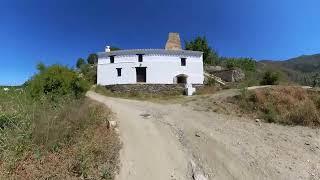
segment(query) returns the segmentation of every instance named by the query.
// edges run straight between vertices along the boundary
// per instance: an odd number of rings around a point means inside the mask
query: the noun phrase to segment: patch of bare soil
[[[236,89],[230,89],[226,90],[222,90],[215,93],[214,94],[200,95],[189,97],[175,102],[176,103],[181,104],[190,108],[191,108],[196,111],[212,112],[243,117],[252,117],[252,115],[249,115],[245,114],[241,108],[230,100],[230,98],[240,94],[240,91]]]

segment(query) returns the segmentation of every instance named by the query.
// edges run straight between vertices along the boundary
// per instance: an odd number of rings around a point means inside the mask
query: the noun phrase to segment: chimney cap
[[[105,52],[110,52],[111,50],[109,45],[108,44],[105,48]]]

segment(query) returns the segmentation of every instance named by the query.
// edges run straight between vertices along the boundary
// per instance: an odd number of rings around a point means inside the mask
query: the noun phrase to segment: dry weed
[[[237,100],[241,108],[246,107],[246,110],[250,110],[253,111],[258,110],[263,118],[269,122],[274,122],[291,125],[318,126],[320,126],[320,110],[318,102],[318,98],[320,97],[319,93],[315,92],[311,92],[308,90],[297,87],[283,86],[276,86],[271,88],[257,89],[253,91],[247,96],[239,96]]]

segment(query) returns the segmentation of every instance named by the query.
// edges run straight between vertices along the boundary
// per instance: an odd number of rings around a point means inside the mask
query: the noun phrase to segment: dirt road
[[[192,107],[178,104],[161,104],[132,100],[107,97],[89,91],[87,96],[108,106],[116,113],[116,119],[119,123],[120,135],[123,144],[123,148],[120,153],[121,163],[121,169],[117,179],[122,180],[172,180],[191,179],[194,169],[190,164],[191,160],[196,163],[196,172],[204,174],[209,179],[320,179],[320,130],[303,127],[292,127],[263,123],[237,117],[220,114],[212,112],[196,111]]]

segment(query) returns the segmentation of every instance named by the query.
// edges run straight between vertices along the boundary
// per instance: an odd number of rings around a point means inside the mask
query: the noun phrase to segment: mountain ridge
[[[297,57],[282,61],[264,60],[259,61],[259,63],[269,64],[278,66],[290,69],[295,71],[299,71],[303,73],[308,73],[318,71],[316,72],[320,72],[320,52],[319,54],[307,55],[302,55]]]
[[[286,76],[286,79],[300,84],[307,85],[311,85],[313,76],[320,72],[320,52],[319,54],[307,55],[303,55],[293,58],[287,60],[281,61],[264,60],[258,61],[258,70],[263,70],[267,69],[268,70],[279,71]]]

